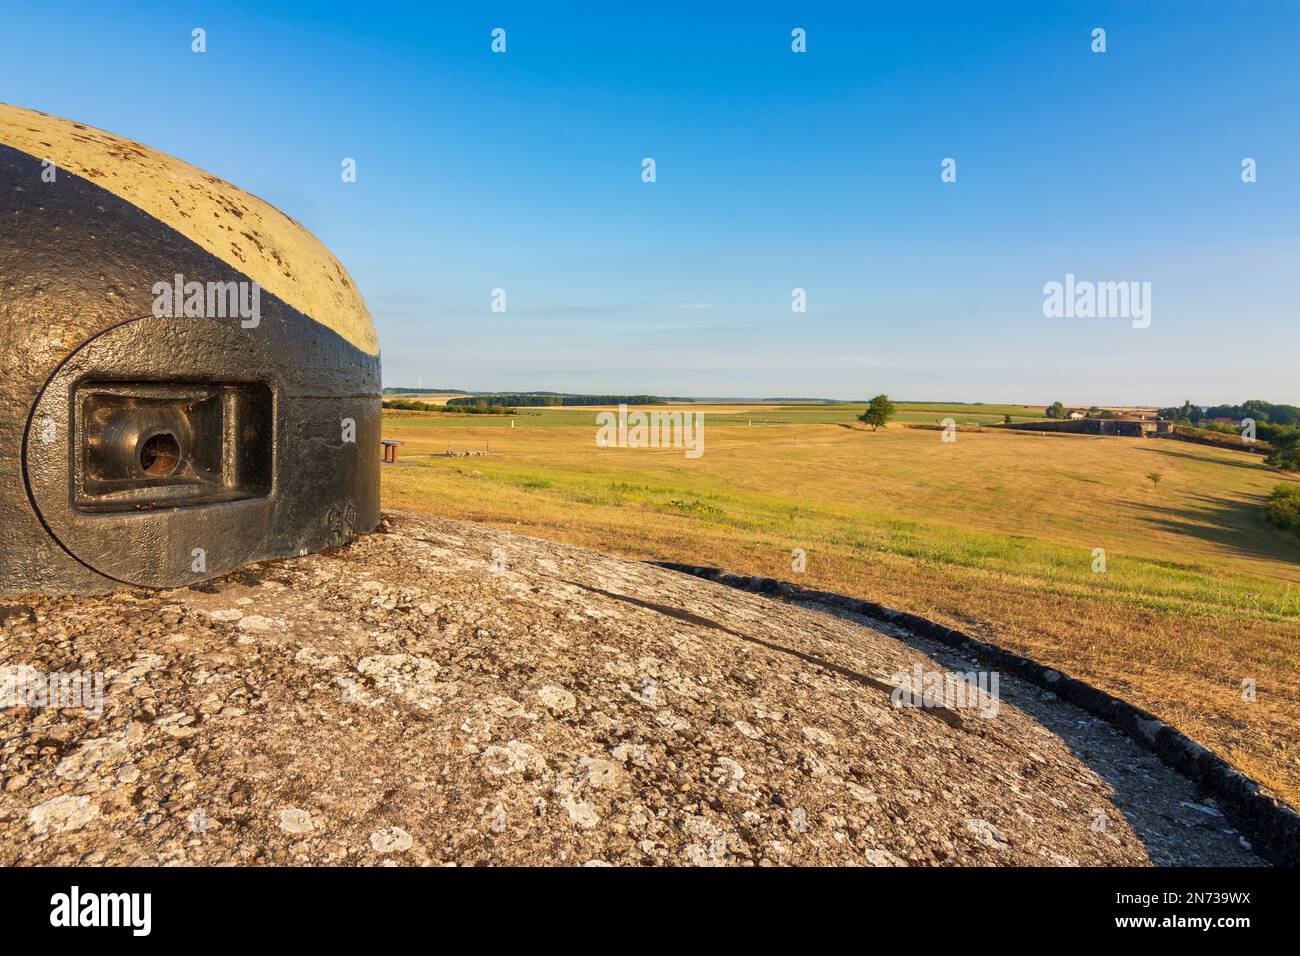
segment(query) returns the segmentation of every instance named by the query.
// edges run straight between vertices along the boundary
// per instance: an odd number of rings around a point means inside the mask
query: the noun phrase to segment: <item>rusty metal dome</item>
[[[68,120],[0,104],[0,399],[0,595],[28,592],[94,593],[126,585],[174,587],[217,576],[250,561],[299,555],[341,543],[378,523],[380,367],[377,335],[363,299],[340,263],[301,225],[263,201],[195,167],[129,140]]]

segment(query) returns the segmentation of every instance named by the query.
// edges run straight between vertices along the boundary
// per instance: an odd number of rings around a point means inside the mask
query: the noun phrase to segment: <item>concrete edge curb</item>
[[[1150,713],[1083,682],[1024,657],[919,616],[832,592],[815,590],[770,578],[732,575],[717,568],[669,562],[649,562],[659,567],[699,577],[738,589],[793,601],[825,604],[904,628],[918,635],[976,655],[1002,669],[1022,677],[1111,724],[1215,797],[1228,820],[1251,840],[1255,853],[1277,866],[1300,866],[1300,813],[1224,760]]]

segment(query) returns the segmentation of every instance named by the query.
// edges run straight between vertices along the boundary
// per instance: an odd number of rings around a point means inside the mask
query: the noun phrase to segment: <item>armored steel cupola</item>
[[[295,556],[334,545],[378,524],[379,344],[365,303],[344,268],[305,228],[267,203],[195,167],[129,140],[66,120],[0,103],[0,534],[0,595],[29,592],[92,593],[127,585],[176,587],[225,573],[249,561]]]

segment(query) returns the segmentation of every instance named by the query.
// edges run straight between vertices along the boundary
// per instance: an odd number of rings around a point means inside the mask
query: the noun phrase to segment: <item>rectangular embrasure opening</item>
[[[274,437],[272,390],[265,383],[112,382],[85,381],[77,386],[74,396],[73,502],[82,511],[118,511],[185,506],[266,496],[271,488]]]

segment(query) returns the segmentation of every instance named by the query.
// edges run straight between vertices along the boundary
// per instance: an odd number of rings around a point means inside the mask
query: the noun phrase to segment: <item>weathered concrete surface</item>
[[[206,586],[99,598],[32,598],[0,602],[0,665],[46,672],[103,670],[108,676],[103,715],[12,706],[0,712],[0,863],[145,864],[285,863],[404,864],[1104,864],[1257,862],[1180,780],[1118,735],[1093,734],[1084,757],[1106,773],[1130,764],[1142,778],[1141,812],[1170,822],[1164,831],[1127,823],[1134,791],[1119,795],[1052,730],[1005,699],[995,718],[891,706],[890,675],[940,663],[867,624],[776,602],[654,567],[468,524],[395,513],[379,529],[340,551],[254,567]]]

